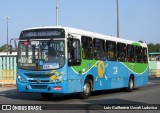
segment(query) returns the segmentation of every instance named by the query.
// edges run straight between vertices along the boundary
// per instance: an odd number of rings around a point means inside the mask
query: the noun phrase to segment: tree
[[[7,44],[5,44],[0,47],[0,52],[2,52],[5,51],[3,52],[7,51]]]
[[[160,43],[155,44],[151,43],[149,43],[148,46],[148,52],[160,52]]]

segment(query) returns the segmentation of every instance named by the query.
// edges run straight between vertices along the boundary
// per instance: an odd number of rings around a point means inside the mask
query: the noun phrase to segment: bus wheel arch
[[[91,94],[92,90],[93,92],[94,87],[93,83],[94,85],[94,79],[92,75],[87,75],[84,81],[83,87],[83,91],[79,93],[79,97],[82,99],[88,99]]]

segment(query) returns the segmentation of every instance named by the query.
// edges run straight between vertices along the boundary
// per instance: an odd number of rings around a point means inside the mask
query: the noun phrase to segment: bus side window
[[[97,39],[95,38],[93,39],[94,47],[94,59],[99,60],[105,60],[106,59],[105,54],[105,41],[101,39]]]
[[[106,56],[107,60],[111,61],[115,61],[116,59],[116,42],[110,41],[106,41]]]
[[[68,61],[70,66],[73,66],[80,65],[81,61],[80,47],[80,43],[79,39],[70,38],[72,39],[68,38],[68,59],[69,57]]]
[[[128,62],[135,62],[134,47],[133,45],[127,45],[127,58]]]
[[[85,59],[93,59],[93,42],[91,37],[82,36],[81,40],[82,44],[82,58]]]
[[[136,46],[135,49],[136,61],[138,63],[142,63],[143,61],[143,54],[142,47],[138,46]]]
[[[143,57],[144,63],[148,63],[147,52],[147,48],[143,48]]]
[[[128,60],[126,59],[127,55],[126,56],[127,52],[126,54],[127,50],[126,44],[122,43],[118,43],[117,45],[117,49],[118,55],[117,53],[118,57],[118,61],[126,62]]]

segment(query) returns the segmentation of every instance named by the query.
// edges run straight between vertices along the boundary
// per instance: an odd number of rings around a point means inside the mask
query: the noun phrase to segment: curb
[[[0,88],[7,87],[16,87],[16,84],[6,84],[0,83]]]
[[[0,87],[15,87],[16,85],[15,80],[0,80]]]

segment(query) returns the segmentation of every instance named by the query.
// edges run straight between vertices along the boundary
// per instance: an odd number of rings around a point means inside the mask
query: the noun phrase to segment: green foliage
[[[0,52],[2,52],[7,49],[7,44],[5,44],[0,47]]]
[[[0,52],[7,52],[7,51],[9,52],[10,50],[9,44],[8,47],[7,47],[7,44],[4,44],[4,45],[0,46]],[[15,48],[14,47],[12,48],[12,52],[16,52]],[[7,48],[9,48],[7,49]]]
[[[148,46],[148,52],[160,52],[160,43],[155,44],[151,43],[149,43]]]

